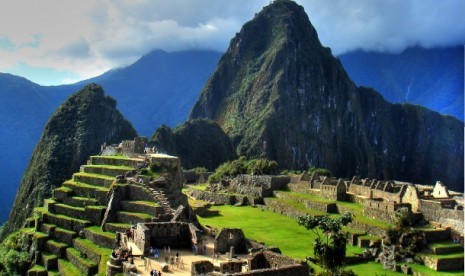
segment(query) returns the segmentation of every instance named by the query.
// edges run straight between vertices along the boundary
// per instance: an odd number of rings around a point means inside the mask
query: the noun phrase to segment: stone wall
[[[147,188],[143,186],[136,184],[128,184],[130,185],[125,185],[124,197],[122,198],[127,198],[131,200],[154,201],[154,196],[151,191]]]
[[[348,192],[352,193],[353,194],[358,195],[369,198],[373,198],[373,195],[371,186],[366,186],[358,184],[352,183],[351,184],[349,187]]]
[[[171,156],[163,154],[150,154],[150,164],[157,163],[164,167],[164,168],[168,170],[171,176],[171,185],[168,190],[175,191],[181,191],[184,181],[180,161],[178,157]]]
[[[220,272],[224,274],[229,273],[240,273],[242,270],[242,266],[243,262],[241,261],[227,261],[229,262],[224,262],[220,263]]]
[[[432,229],[423,231],[425,235],[426,240],[429,242],[439,242],[452,239],[451,238],[451,233],[450,228],[446,229],[438,228],[440,229]]]
[[[351,182],[348,188],[348,192],[352,194],[357,195],[368,198],[382,198],[383,201],[401,203],[404,195],[407,189],[408,185],[404,184],[396,185],[394,183],[390,182],[374,180],[370,180],[366,179],[362,181],[358,181],[355,177]]]
[[[282,275],[299,275],[305,276],[309,275],[309,270],[308,265],[304,262],[297,261],[289,257],[284,256],[280,254],[269,251],[260,252],[248,259],[248,263],[249,271],[241,274],[242,275],[277,275],[275,276]]]
[[[407,208],[411,213],[411,205],[407,203],[399,203],[387,202],[372,200],[366,200],[364,203],[364,215],[370,218],[388,222],[391,223],[395,222],[395,211],[401,208]]]
[[[327,213],[337,213],[337,207],[336,203],[325,203],[312,201],[304,198],[298,197],[293,197],[289,195],[286,193],[274,193],[274,195],[278,198],[279,198],[296,201],[304,204],[307,208]]]
[[[301,183],[299,184],[288,184],[287,187],[292,191],[300,193],[307,193],[313,195],[320,196],[320,190],[312,189],[311,188],[309,185],[302,185]]]
[[[421,258],[426,266],[434,270],[440,271],[455,270],[462,270],[464,269],[464,265],[463,258],[457,257],[459,258],[449,258],[451,259],[442,258],[444,259],[431,257],[432,256],[422,255]]]
[[[334,200],[338,200],[342,201],[346,200],[346,194],[345,185],[343,184],[337,185],[321,185],[320,192],[320,196],[329,199]]]
[[[214,264],[209,261],[195,261],[197,262],[192,262],[192,266],[191,273],[192,276],[202,275],[206,275],[214,271]]]
[[[373,192],[373,198],[381,198],[385,201],[390,202],[394,202],[401,203],[402,193],[393,193],[385,191],[374,189]]]
[[[420,210],[423,214],[424,218],[431,221],[435,221],[441,223],[443,227],[450,227],[454,230],[462,234],[464,230],[464,211],[456,209],[443,208],[440,201],[426,200],[420,200]]]
[[[267,197],[272,195],[272,191],[285,188],[290,181],[290,177],[282,175],[281,176],[259,175],[239,175],[230,181],[230,187],[236,192],[242,194],[250,195],[256,197]]]
[[[353,220],[348,226],[348,227],[365,232],[373,236],[379,236],[379,237],[383,236],[386,232],[387,229],[382,228],[382,227],[371,225],[370,225]]]
[[[216,193],[211,192],[207,191],[204,191],[193,188],[189,188],[188,193],[191,197],[209,202],[212,202],[213,204],[222,205],[234,205],[236,202],[236,197],[235,195]]]
[[[301,216],[305,216],[308,215],[307,213],[295,210],[292,206],[286,205],[271,199],[265,198],[264,201],[265,205],[259,206],[259,208],[277,213],[291,218],[297,218]]]
[[[231,246],[235,247],[234,248],[236,253],[242,254],[248,252],[247,247],[247,242],[245,238],[244,234],[242,230],[237,228],[223,228],[220,232],[215,238],[214,243],[214,252],[218,252],[224,254],[229,252]]]
[[[364,204],[365,201],[370,199],[363,196],[360,196],[352,193],[348,193],[346,194],[347,198],[347,201],[353,202],[355,203]]]
[[[163,248],[165,246],[169,246],[172,248],[191,248],[193,241],[193,234],[190,230],[195,228],[190,227],[190,223],[181,222],[155,222],[151,223],[138,223],[134,233],[134,239],[139,248],[144,251],[144,254],[147,254],[150,246],[159,248]]]
[[[405,203],[410,203],[411,205],[411,210],[414,212],[418,212],[420,207],[420,202],[418,189],[412,184],[408,184],[406,187],[405,193],[403,194],[400,202]]]

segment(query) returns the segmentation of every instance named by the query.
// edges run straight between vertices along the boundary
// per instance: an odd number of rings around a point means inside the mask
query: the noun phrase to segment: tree
[[[342,275],[342,269],[346,252],[347,236],[340,232],[342,226],[345,226],[352,221],[352,213],[346,213],[338,218],[332,218],[327,215],[325,216],[314,217],[309,215],[300,217],[299,216],[298,223],[314,233],[315,233],[317,237],[314,242],[314,256],[318,264],[322,266],[325,270],[325,275]]]

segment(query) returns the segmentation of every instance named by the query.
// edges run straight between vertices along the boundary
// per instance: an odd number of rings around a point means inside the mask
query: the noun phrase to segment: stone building
[[[270,251],[265,250],[251,254],[247,260],[247,271],[243,271],[242,266],[242,262],[236,260],[232,260],[221,263],[219,271],[215,271],[214,265],[208,261],[201,261],[192,263],[192,269],[191,276],[204,275],[231,275],[266,276],[309,276],[309,269],[308,264],[304,261],[295,260],[289,257]]]
[[[242,230],[237,228],[223,228],[220,232],[215,238],[214,243],[214,252],[225,254],[225,253],[230,252],[231,247],[233,247],[235,253],[243,254],[248,252],[247,243],[245,236]]]
[[[191,248],[195,246],[198,248],[202,248],[200,237],[200,231],[193,223],[181,222],[153,222],[149,223],[138,223],[136,228],[134,231],[134,239],[135,243],[141,250],[144,254],[148,254],[150,247],[156,247],[161,248],[165,247],[178,248]]]

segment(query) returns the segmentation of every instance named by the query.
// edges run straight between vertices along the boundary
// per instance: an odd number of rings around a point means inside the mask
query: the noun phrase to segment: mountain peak
[[[299,47],[302,45],[316,49],[321,48],[317,33],[304,10],[304,8],[292,1],[286,0],[273,1],[270,5],[264,7],[253,19],[245,24],[241,30],[231,42],[228,52],[250,54],[258,54],[267,49],[278,49],[283,46],[295,44]]]
[[[463,124],[428,110],[408,105],[393,105],[385,101],[376,91],[356,87],[345,71],[338,59],[333,57],[329,48],[323,47],[319,41],[318,36],[303,8],[292,1],[274,1],[243,26],[240,32],[233,38],[227,51],[221,59],[216,71],[207,82],[190,115],[190,119],[205,118],[215,120],[231,138],[237,149],[237,154],[252,157],[265,157],[277,161],[283,168],[306,169],[311,166],[328,168],[336,175],[346,177],[359,176],[382,179],[395,179],[420,183],[432,183],[439,178],[454,187],[463,180],[463,154],[457,158],[455,152],[463,152]],[[442,148],[446,154],[440,155],[431,153],[430,148]],[[445,137],[455,137],[449,145],[444,144]],[[441,164],[450,169],[446,172],[433,164]]]

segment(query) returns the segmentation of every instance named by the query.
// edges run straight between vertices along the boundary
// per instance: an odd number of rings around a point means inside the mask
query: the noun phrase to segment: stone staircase
[[[154,204],[154,196],[150,195],[145,201],[129,199],[122,202],[122,210],[118,212],[116,222],[109,223],[104,232],[100,227],[107,207],[108,194],[111,186],[116,176],[125,174],[132,171],[144,161],[143,159],[127,159],[120,157],[103,157],[95,156],[90,158],[88,164],[81,167],[80,172],[74,174],[71,180],[64,182],[62,186],[54,190],[52,198],[45,200],[44,207],[35,208],[35,213],[40,217],[36,226],[37,241],[39,256],[36,266],[27,274],[32,275],[92,275],[106,272],[100,270],[104,269],[111,253],[111,249],[115,247],[115,232],[127,229],[133,223],[151,221],[157,214],[166,211],[166,203]],[[163,194],[158,191],[158,198],[163,199]],[[135,212],[142,209],[147,212]]]
[[[163,209],[164,213],[171,213],[175,211],[172,209],[170,201],[166,195],[166,193],[163,189],[159,188],[151,188],[150,186],[149,190],[151,191],[154,196],[154,200],[160,204],[160,205]]]

